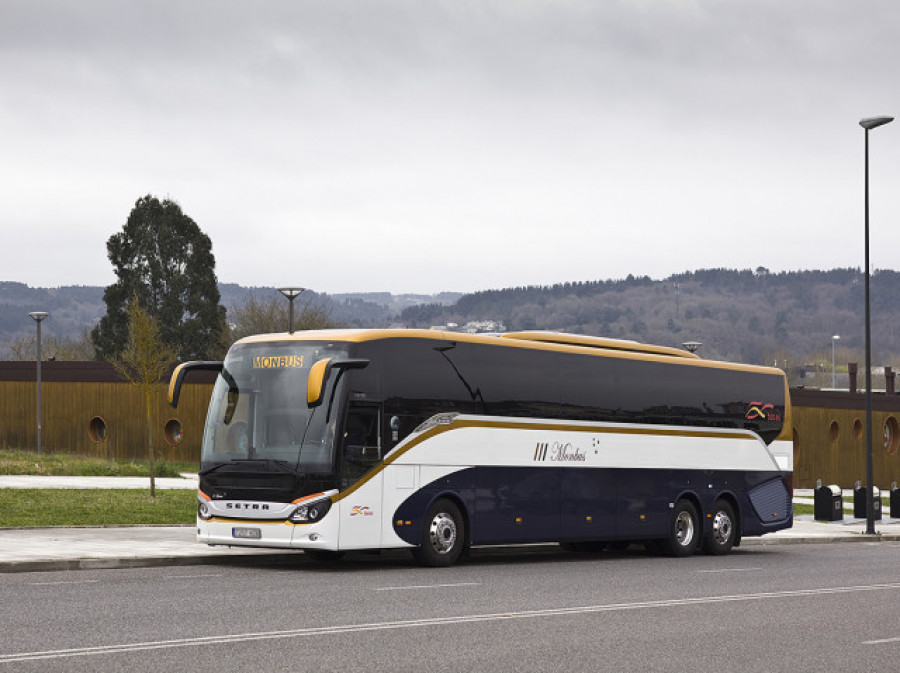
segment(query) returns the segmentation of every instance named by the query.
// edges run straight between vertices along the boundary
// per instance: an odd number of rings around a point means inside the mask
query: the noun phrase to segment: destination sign
[[[299,368],[303,368],[304,358],[302,355],[280,355],[276,356],[254,356],[252,362],[252,368],[257,369],[274,369]]]

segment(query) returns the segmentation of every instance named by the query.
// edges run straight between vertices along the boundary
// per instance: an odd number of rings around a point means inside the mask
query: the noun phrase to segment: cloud
[[[859,223],[861,169],[859,117],[900,110],[900,95],[889,85],[900,48],[889,32],[900,10],[887,1],[872,3],[865,14],[844,1],[611,1],[423,2],[419,0],[237,3],[205,2],[7,2],[0,31],[0,121],[7,141],[0,162],[0,222],[11,235],[0,261],[5,276],[35,285],[110,283],[112,276],[103,244],[124,222],[135,200],[146,193],[175,198],[212,238],[221,280],[256,285],[295,281],[326,292],[359,290],[438,291],[668,273],[709,266],[794,268],[860,265],[844,241]],[[873,217],[880,217],[875,265],[890,266],[900,238],[887,223],[900,204],[887,188],[897,177],[898,130],[887,127],[873,149]],[[45,264],[28,263],[35,241],[65,241],[65,247],[49,244]]]

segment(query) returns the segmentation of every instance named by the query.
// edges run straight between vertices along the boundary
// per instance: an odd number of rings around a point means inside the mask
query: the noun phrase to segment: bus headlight
[[[199,502],[198,507],[197,514],[200,519],[205,520],[209,520],[212,516],[209,510],[208,505],[204,502]]]
[[[294,523],[312,523],[321,520],[329,510],[331,506],[331,501],[328,497],[309,503],[303,503],[298,506],[289,517],[289,520]]]

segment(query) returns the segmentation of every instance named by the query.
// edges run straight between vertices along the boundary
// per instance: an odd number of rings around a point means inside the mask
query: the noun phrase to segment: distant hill
[[[752,270],[707,269],[674,275],[661,281],[643,277],[488,290],[469,294],[397,295],[386,293],[317,294],[310,292],[303,296],[327,306],[336,322],[355,327],[384,327],[394,324],[416,327],[498,320],[510,330],[546,329],[637,340],[677,347],[690,340],[704,343],[698,354],[708,358],[768,364],[799,371],[801,367],[830,371],[832,336],[837,335],[836,363],[863,362],[864,315],[863,276],[859,269],[772,273],[760,268]],[[33,323],[26,317],[29,310],[46,310],[52,313],[44,328],[59,337],[78,338],[85,327],[92,327],[105,312],[102,287],[31,288],[21,283],[0,282],[0,357],[10,357],[1,347],[14,337],[34,334]],[[871,278],[873,365],[900,365],[900,312],[896,300],[900,295],[900,272],[876,271]],[[224,283],[219,286],[225,308],[242,305],[251,295],[258,299],[272,296],[276,289]]]
[[[28,337],[34,334],[34,324],[27,316],[28,312],[37,310],[48,311],[52,316],[44,325],[45,333],[61,339],[79,339],[84,329],[92,329],[106,312],[106,306],[103,300],[104,287],[88,286],[67,286],[56,288],[32,288],[22,282],[0,282],[0,360],[10,356],[2,346],[19,337]],[[327,295],[308,291],[303,294],[303,301],[311,300],[328,308],[335,321],[350,326],[386,326],[394,322],[405,308],[423,303],[453,304],[461,297],[461,293],[446,292],[436,295],[373,293],[360,293]],[[269,287],[247,287],[230,283],[220,283],[221,302],[226,309],[242,305],[251,297],[258,300],[278,296],[277,289]]]
[[[629,339],[673,346],[692,340],[704,343],[699,353],[704,357],[793,368],[817,363],[830,369],[832,336],[838,334],[836,362],[863,361],[864,335],[864,287],[862,271],[855,269],[771,273],[763,268],[752,270],[709,269],[683,273],[658,281],[643,277],[490,290],[464,295],[454,306],[422,305],[401,312],[401,321],[411,327],[494,319],[502,321],[509,330],[545,329]],[[878,270],[871,278],[873,365],[897,363],[900,350],[900,307],[900,273]]]

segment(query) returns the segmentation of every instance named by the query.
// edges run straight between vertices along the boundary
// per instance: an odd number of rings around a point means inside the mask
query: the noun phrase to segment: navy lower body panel
[[[470,541],[474,544],[491,544],[559,541],[655,539],[665,537],[670,529],[671,504],[681,497],[691,497],[700,503],[702,526],[707,526],[706,514],[711,512],[718,497],[730,497],[737,506],[742,535],[751,536],[790,527],[792,523],[791,498],[782,481],[780,472],[736,472],[660,469],[556,468],[528,467],[483,467],[467,468],[424,486],[398,508],[394,520],[412,520],[416,524],[396,530],[401,539],[417,545],[421,529],[419,524],[429,504],[442,495],[460,499],[468,517]]]

